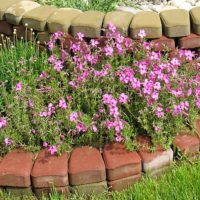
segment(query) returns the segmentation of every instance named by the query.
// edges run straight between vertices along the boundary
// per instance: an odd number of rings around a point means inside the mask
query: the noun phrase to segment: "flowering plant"
[[[103,47],[98,39],[91,39],[89,43],[85,42],[83,33],[78,33],[75,39],[70,45],[70,49],[65,49],[63,43],[65,36],[62,32],[55,33],[48,44],[51,54],[48,59],[48,64],[45,59],[37,72],[33,71],[21,77],[20,81],[16,79],[11,91],[2,88],[4,103],[7,110],[6,115],[0,118],[0,130],[3,142],[7,141],[5,146],[35,144],[49,149],[52,154],[74,144],[83,144],[102,145],[106,142],[112,141],[125,142],[129,148],[133,148],[135,135],[147,134],[151,137],[154,144],[160,143],[166,146],[170,144],[173,137],[183,128],[193,129],[193,121],[199,112],[200,104],[200,76],[199,72],[200,64],[194,53],[188,50],[179,50],[176,57],[170,58],[167,53],[155,52],[153,44],[144,40],[146,33],[142,29],[138,35],[141,39],[136,42],[124,37],[117,31],[115,26],[110,23],[106,35],[106,40]],[[20,138],[22,132],[29,135],[28,141]],[[20,115],[17,126],[12,125],[16,123],[16,112]],[[57,46],[59,40],[62,48]],[[29,125],[24,127],[24,122]],[[9,92],[10,98],[7,97]]]

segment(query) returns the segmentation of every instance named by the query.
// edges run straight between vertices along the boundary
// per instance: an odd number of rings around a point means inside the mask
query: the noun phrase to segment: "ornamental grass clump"
[[[58,32],[54,34],[48,44],[50,54],[47,62],[42,60],[39,66],[23,73],[23,67],[19,74],[14,77],[10,89],[2,83],[2,107],[0,117],[0,138],[3,149],[19,146],[39,147],[48,148],[52,154],[69,148],[74,145],[86,145],[101,146],[107,142],[124,142],[129,149],[136,148],[135,137],[142,134],[150,136],[154,145],[161,144],[166,148],[170,145],[173,138],[181,129],[187,129],[194,133],[193,121],[199,115],[200,101],[200,60],[196,58],[194,53],[188,50],[179,50],[176,57],[170,59],[167,53],[155,52],[153,44],[144,40],[145,34],[143,29],[138,33],[139,41],[134,41],[124,37],[116,31],[116,27],[110,23],[106,32],[106,40],[103,47],[98,39],[91,39],[89,43],[85,42],[83,33],[78,33],[75,39],[70,45],[70,49],[63,49],[65,34]]]

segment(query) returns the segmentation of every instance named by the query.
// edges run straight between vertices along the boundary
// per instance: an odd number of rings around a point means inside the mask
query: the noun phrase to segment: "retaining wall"
[[[52,185],[59,193],[68,194],[71,192],[77,192],[80,194],[99,194],[108,190],[115,191],[120,191],[140,180],[143,174],[146,173],[153,177],[160,175],[166,169],[171,165],[178,151],[191,159],[195,158],[199,156],[200,142],[199,137],[192,135],[188,135],[187,133],[183,132],[174,139],[172,148],[165,150],[160,146],[157,146],[155,151],[151,152],[149,149],[151,143],[148,137],[141,136],[136,139],[140,147],[138,151],[127,151],[124,145],[120,143],[107,144],[101,149],[97,149],[93,147],[86,146],[74,148],[70,153],[65,152],[60,155],[51,155],[47,148],[36,154],[18,149],[13,150],[2,158],[0,161],[0,188],[8,191],[15,195],[34,194],[39,197],[43,194],[49,194]]]

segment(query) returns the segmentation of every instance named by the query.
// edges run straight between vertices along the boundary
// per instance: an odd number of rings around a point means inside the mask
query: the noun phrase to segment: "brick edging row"
[[[177,149],[183,154],[191,158],[199,155],[200,145],[200,139],[196,136],[183,133],[175,138],[173,142],[173,148],[165,150],[160,146],[157,146],[156,150],[152,152],[148,149],[150,142],[148,137],[141,136],[137,138],[138,143],[141,148],[137,151],[127,151],[124,145],[120,143],[105,144],[101,153],[97,148],[86,146],[74,148],[70,154],[65,152],[59,156],[50,154],[46,149],[42,150],[37,156],[32,153],[17,149],[13,150],[2,158],[0,161],[0,188],[5,189],[15,195],[31,194],[34,193],[39,197],[43,194],[49,194],[52,185],[59,193],[68,194],[71,192],[77,192],[80,194],[98,194],[108,190],[115,191],[119,191],[126,188],[141,179],[143,172],[148,174],[152,177],[162,173],[172,162]]]

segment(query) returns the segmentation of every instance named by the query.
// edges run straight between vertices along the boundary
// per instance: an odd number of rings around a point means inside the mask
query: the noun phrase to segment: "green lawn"
[[[88,199],[95,200],[105,200],[109,199],[114,200],[170,200],[200,200],[200,159],[197,162],[191,163],[185,161],[174,165],[164,174],[160,178],[156,179],[152,179],[146,176],[139,182],[134,185],[128,189],[121,192],[115,192],[103,194],[100,196],[92,196]],[[20,200],[15,197],[12,197],[5,193],[0,192],[0,200],[9,200],[13,199]],[[67,197],[60,196],[54,192],[49,199],[52,200],[63,200]],[[72,200],[85,200],[86,196],[72,195],[67,199]],[[37,198],[31,197],[24,197],[23,200],[34,200]],[[47,200],[47,198],[42,198],[42,200]]]

